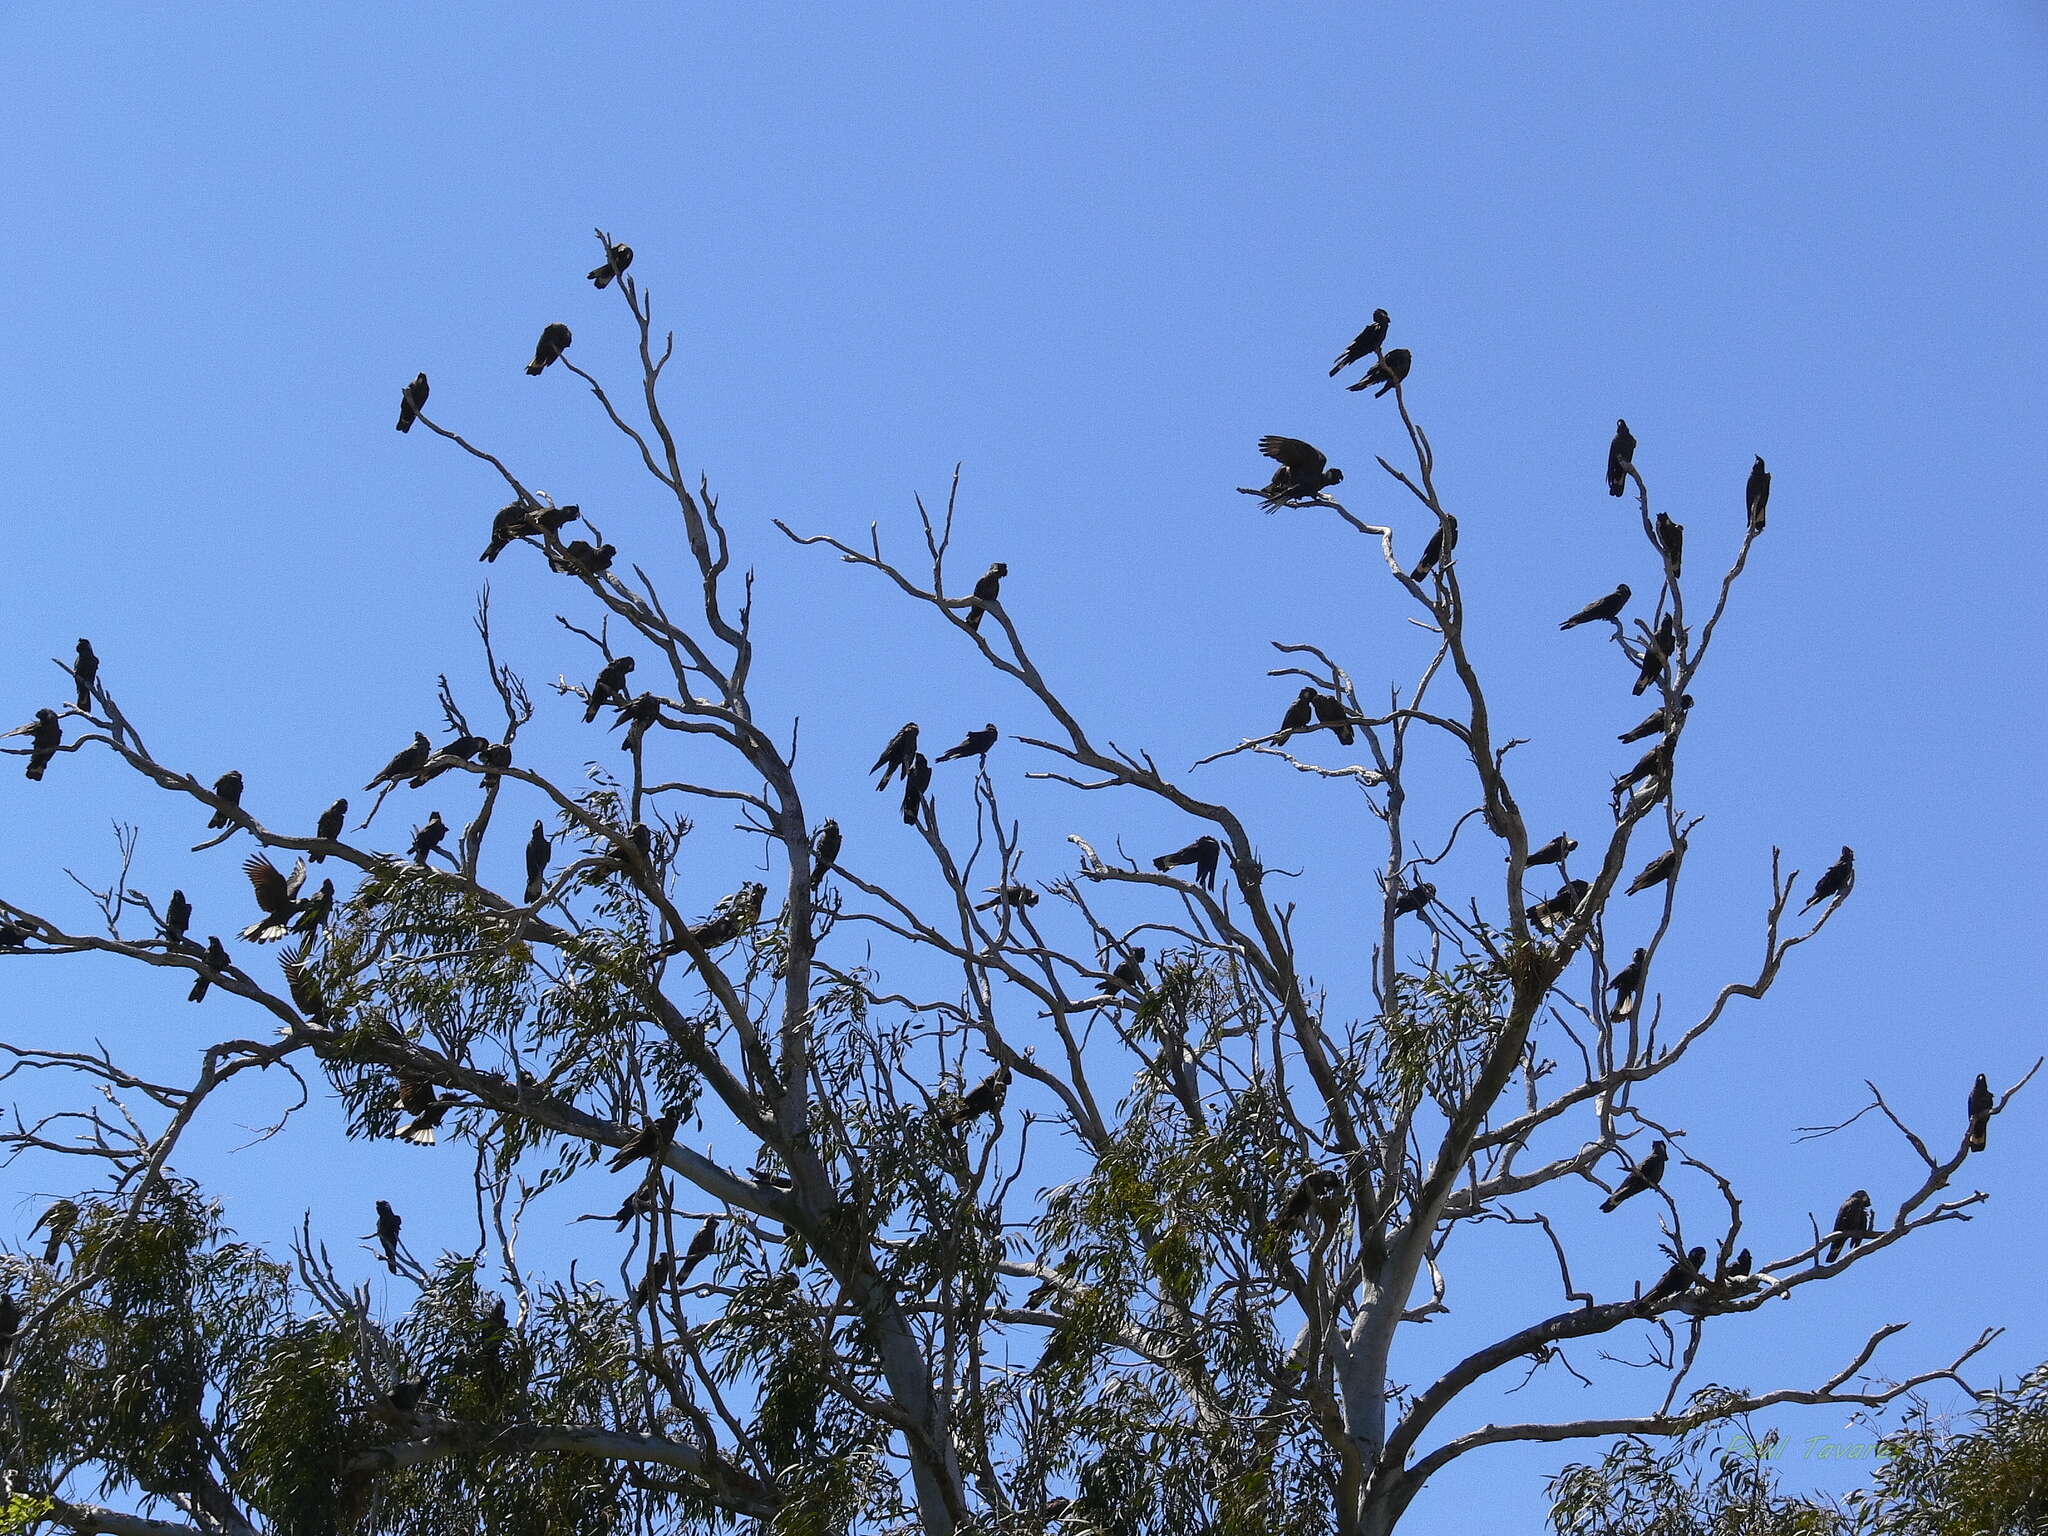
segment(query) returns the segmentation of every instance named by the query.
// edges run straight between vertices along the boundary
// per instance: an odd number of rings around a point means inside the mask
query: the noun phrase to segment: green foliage
[[[1885,1444],[1886,1455],[1870,1493],[1854,1497],[1862,1529],[1879,1536],[2037,1536],[2048,1531],[2048,1364],[2030,1373],[2014,1391],[1993,1393],[1973,1411],[1968,1428],[1951,1434],[1927,1414],[1919,1414]]]
[[[55,1306],[15,1362],[10,1397],[17,1409],[12,1465],[43,1475],[74,1457],[88,1455],[104,1469],[105,1481],[161,1497],[193,1486],[208,1464],[208,1445],[223,1429],[220,1384],[256,1351],[287,1305],[286,1271],[226,1234],[216,1207],[202,1201],[193,1186],[174,1180],[162,1183],[132,1216],[125,1201],[81,1199],[72,1274],[92,1277],[77,1293]],[[8,1282],[32,1309],[48,1305],[59,1284],[49,1270],[16,1263]]]
[[[1599,1464],[1569,1466],[1550,1483],[1553,1527],[1559,1536],[2039,1536],[2048,1530],[2048,1367],[2042,1367],[2011,1391],[1991,1394],[1978,1404],[1958,1431],[1920,1410],[1877,1446],[1871,1486],[1848,1493],[1839,1503],[1785,1494],[1779,1488],[1776,1433],[1752,1439],[1718,1424],[1657,1447],[1633,1436],[1616,1444]]]

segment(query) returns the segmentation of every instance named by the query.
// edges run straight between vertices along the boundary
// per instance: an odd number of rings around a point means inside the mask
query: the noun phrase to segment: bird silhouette
[[[387,784],[394,785],[409,779],[422,768],[433,754],[432,742],[424,732],[415,732],[412,742],[396,754],[364,787],[366,793]]]
[[[100,662],[89,640],[81,637],[77,642],[75,659],[72,671],[75,688],[75,702],[78,710],[85,711],[91,709],[93,692],[100,668]]]
[[[1436,898],[1436,887],[1428,882],[1423,882],[1399,891],[1392,903],[1395,916],[1418,914],[1425,910]]]
[[[1853,888],[1855,873],[1853,849],[1844,845],[1836,862],[1818,878],[1811,895],[1801,908],[1803,912],[1823,901],[1844,896]]]
[[[1528,907],[1526,916],[1531,923],[1546,932],[1551,932],[1570,921],[1590,890],[1588,883],[1583,880],[1572,879],[1565,882],[1553,897]]]
[[[1703,1269],[1706,1259],[1705,1246],[1696,1246],[1669,1268],[1641,1298],[1643,1304],[1653,1304],[1675,1298],[1704,1280]]]
[[[318,840],[329,842],[337,841],[345,827],[349,804],[346,798],[340,798],[331,804],[321,815],[316,825],[315,836]],[[328,856],[323,849],[310,850],[307,856],[310,863],[322,863]]]
[[[1330,728],[1341,745],[1351,746],[1356,738],[1351,718],[1338,699],[1317,691],[1310,700],[1319,725]]]
[[[1276,745],[1284,744],[1294,732],[1308,730],[1316,711],[1315,706],[1318,690],[1311,686],[1303,686],[1284,714],[1281,726],[1274,738]]]
[[[1343,472],[1328,466],[1326,456],[1307,442],[1279,435],[1266,435],[1257,440],[1259,453],[1277,462],[1278,466],[1267,486],[1257,489],[1239,487],[1241,493],[1261,496],[1269,513],[1291,503],[1318,499],[1327,488],[1343,481]]]
[[[608,542],[593,546],[589,541],[578,539],[566,543],[560,551],[549,555],[550,568],[557,572],[579,577],[594,578],[610,570],[617,552],[616,547]]]
[[[1627,1200],[1648,1190],[1658,1188],[1666,1168],[1668,1157],[1666,1143],[1660,1139],[1652,1142],[1651,1153],[1628,1174],[1603,1203],[1600,1208],[1603,1213],[1610,1213]]]
[[[1372,368],[1356,382],[1346,387],[1352,392],[1359,392],[1378,384],[1374,398],[1383,397],[1404,381],[1412,365],[1412,355],[1407,349],[1397,348],[1385,352]]]
[[[1646,949],[1640,947],[1635,950],[1629,963],[1613,975],[1608,984],[1608,990],[1616,995],[1609,1008],[1610,1016],[1620,1021],[1633,1017],[1637,1010],[1647,963]]]
[[[902,819],[906,825],[915,825],[932,777],[932,765],[923,753],[915,753],[904,773],[901,805]]]
[[[572,333],[567,325],[558,322],[546,325],[538,341],[533,359],[526,369],[527,374],[537,376],[561,357],[573,340]]]
[[[632,656],[621,656],[609,661],[600,671],[588,692],[586,712],[583,718],[585,723],[594,722],[600,710],[609,705],[616,705],[623,699],[625,680],[637,664]]]
[[[1618,419],[1616,432],[1610,444],[1606,474],[1607,490],[1612,497],[1620,497],[1625,494],[1629,472],[1633,467],[1633,456],[1638,444],[1624,419]]]
[[[1618,736],[1618,740],[1624,743],[1632,743],[1660,732],[1674,731],[1683,721],[1693,702],[1692,695],[1686,694],[1675,701],[1675,708],[1671,705],[1661,706],[1636,726]]]
[[[1764,531],[1772,478],[1762,456],[1756,456],[1746,484],[1745,497],[1748,525],[1752,534]]]
[[[1525,862],[1525,868],[1548,864],[1561,864],[1580,844],[1565,833],[1561,833],[1540,847],[1530,852]]]
[[[877,792],[886,789],[893,776],[900,772],[906,773],[917,754],[919,727],[915,721],[905,724],[889,741],[871,767],[870,772],[880,771],[881,776],[876,786]]]
[[[1370,322],[1339,355],[1329,370],[1329,377],[1335,377],[1346,368],[1382,351],[1390,323],[1390,317],[1386,309],[1374,309]]]
[[[1624,582],[1611,593],[1588,604],[1560,624],[1560,630],[1566,630],[1584,624],[1605,621],[1617,621],[1632,595],[1631,588]]]
[[[1425,545],[1421,559],[1408,574],[1410,581],[1418,583],[1433,570],[1440,568],[1446,558],[1455,548],[1458,536],[1457,518],[1445,513],[1441,518],[1438,526]]]
[[[24,776],[31,781],[41,781],[50,762],[61,745],[62,730],[60,718],[53,709],[44,708],[38,710],[33,721],[12,734],[25,734],[29,737],[30,753]]]
[[[408,782],[410,787],[418,788],[446,773],[460,764],[471,761],[490,743],[482,737],[467,733],[460,735],[433,752]]]
[[[1667,613],[1646,642],[1640,664],[1639,676],[1631,693],[1639,697],[1648,687],[1660,680],[1664,669],[1677,647],[1677,628],[1674,616]]]
[[[1860,1189],[1853,1192],[1838,1210],[1833,1226],[1828,1236],[1832,1239],[1826,1255],[1826,1262],[1832,1264],[1841,1257],[1845,1245],[1853,1250],[1874,1235],[1871,1208],[1871,1195]]]
[[[263,854],[254,854],[244,861],[242,868],[252,887],[256,902],[264,916],[241,931],[242,939],[259,943],[273,942],[286,936],[300,911],[299,893],[307,877],[307,860],[300,859],[289,876],[284,874]]]
[[[993,723],[987,723],[982,729],[969,731],[961,742],[941,754],[935,761],[944,762],[972,757],[983,759],[998,739],[999,731]]]
[[[526,882],[523,899],[529,906],[539,900],[542,893],[545,875],[551,855],[551,843],[548,837],[544,821],[536,819],[525,852]]]
[[[224,804],[207,823],[208,829],[223,829],[231,825],[233,811],[238,810],[244,789],[244,779],[239,771],[231,770],[218,778],[213,787],[213,795]]]
[[[588,273],[587,278],[599,290],[606,288],[615,278],[624,274],[633,261],[634,253],[631,247],[623,244],[610,244],[607,250],[606,261]],[[567,345],[566,336],[562,345]]]
[[[1982,1152],[1988,1147],[1988,1126],[1995,1109],[1996,1101],[1985,1074],[1979,1073],[1967,1102],[1968,1126],[1966,1145],[1971,1152]]]
[[[449,829],[440,812],[436,810],[431,812],[427,821],[416,832],[409,849],[409,856],[415,864],[423,867],[427,865],[432,854],[439,851]]]
[[[695,1268],[715,1251],[720,1224],[719,1218],[708,1216],[693,1237],[684,1255],[676,1276],[676,1284],[686,1283]]]
[[[841,850],[843,839],[841,828],[835,819],[828,819],[819,829],[812,841],[811,852],[812,871],[810,881],[811,890],[816,890],[834,866]]]
[[[380,1199],[375,1202],[376,1220],[373,1236],[382,1251],[383,1260],[392,1274],[399,1274],[398,1259],[402,1219],[388,1201]]]
[[[1011,1070],[1006,1062],[961,1097],[960,1103],[944,1114],[942,1122],[950,1127],[962,1126],[979,1117],[996,1113],[1004,1102],[1011,1079]]]
[[[965,621],[969,628],[978,632],[988,604],[998,602],[1001,583],[1009,569],[1006,563],[998,561],[991,564],[986,573],[978,579],[971,594],[978,601],[966,612]]]
[[[608,1161],[610,1171],[620,1171],[635,1160],[646,1159],[654,1168],[662,1165],[673,1142],[683,1113],[681,1107],[670,1105],[658,1119],[645,1123],[624,1142]]]
[[[1625,894],[1634,895],[1673,879],[1683,859],[1687,840],[1680,837],[1672,847],[1654,857],[1637,875],[1627,888]]]
[[[428,400],[430,389],[428,377],[423,370],[403,389],[396,430],[401,433],[409,433]]]
[[[1660,511],[1655,520],[1655,541],[1672,578],[1676,579],[1682,574],[1682,563],[1684,527]]]
[[[1205,834],[1175,852],[1155,857],[1153,863],[1155,870],[1161,872],[1190,865],[1194,866],[1196,883],[1204,888],[1213,889],[1222,845],[1214,836]]]

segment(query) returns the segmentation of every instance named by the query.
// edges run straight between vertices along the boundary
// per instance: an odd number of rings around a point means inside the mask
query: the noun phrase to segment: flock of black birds
[[[334,880],[307,896],[308,866],[328,857],[317,845],[287,875],[260,853],[242,863],[260,914],[239,936],[260,945],[300,936],[306,946],[284,960],[294,999],[322,1022],[305,977],[307,947],[333,914]],[[594,579],[610,568],[614,546],[559,539],[581,508],[544,507],[522,499],[496,513],[481,561],[492,562],[512,543],[539,540],[554,571]],[[973,759],[982,768],[1000,733],[990,722],[931,760],[919,748],[920,726],[910,721],[891,737],[871,766],[879,793],[900,780],[902,820],[915,826],[938,763]],[[510,747],[464,732],[438,747],[421,731],[365,785],[365,793],[422,787],[462,764],[500,770],[510,765]],[[1256,447],[1277,466],[1265,487],[1238,489],[1261,499],[1266,511],[1319,501],[1345,477],[1320,450],[1299,439],[1269,434]],[[620,1227],[663,1208],[662,1168],[685,1112],[675,1104],[628,1136],[608,1162],[613,1172],[645,1160],[648,1178],[608,1217]],[[631,693],[632,656],[609,657],[585,693],[584,723],[611,707],[633,751],[662,715],[660,697]],[[1659,739],[1614,788],[1658,799],[1667,793],[1677,734],[1693,701],[1688,694],[1667,701],[1619,740]],[[1370,367],[1347,389],[1387,395],[1407,379],[1414,359],[1406,348],[1385,349],[1391,317],[1378,309],[1330,368],[1331,378],[1370,358]],[[240,974],[218,935],[201,946],[189,936],[193,906],[179,889],[158,918],[164,951],[199,958],[189,1000],[201,1002],[216,979]],[[392,1106],[411,1118],[395,1134],[412,1144],[434,1146],[440,1121],[466,1101],[426,1079],[402,1078]],[[1359,723],[1334,696],[1304,685],[1287,708],[1271,743],[1325,728],[1348,747]],[[1739,1288],[1751,1279],[1747,1249],[1709,1282],[1704,1247],[1683,1254],[1639,1299],[1642,1304],[1666,1302],[1701,1284]],[[758,923],[766,887],[749,881],[688,933],[706,951],[734,941]],[[1275,1226],[1287,1230],[1319,1212],[1333,1223],[1342,1207],[1343,1175],[1321,1169],[1307,1175],[1281,1207]],[[715,1252],[720,1219],[706,1218],[677,1268],[667,1255],[656,1260],[631,1300],[637,1311]],[[1100,993],[1069,1005],[1076,1012],[1119,1004],[1144,992],[1146,949],[1128,946],[1100,977]],[[1876,1236],[1869,1193],[1859,1189],[1844,1202],[1823,1241],[1828,1263]],[[941,1113],[942,1123],[957,1128],[1000,1111],[1012,1079],[1010,1065],[1003,1063]],[[1191,868],[1196,886],[1213,890],[1224,847],[1210,834],[1152,860],[1156,873]],[[28,737],[26,778],[39,782],[63,744],[60,713],[45,707],[14,733]],[[1680,641],[1674,616],[1667,612],[1644,640],[1635,694],[1662,683]],[[1658,1139],[1600,1206],[1604,1213],[1662,1184],[1669,1149]],[[1630,1019],[1640,1004],[1649,957],[1640,947],[1606,984],[1613,1019]],[[1528,920],[1547,933],[1573,921],[1591,887],[1567,876],[1556,895],[1530,905]],[[525,903],[542,903],[554,847],[543,820],[535,820],[525,851]],[[594,878],[656,855],[652,829],[635,822],[617,852],[586,861]],[[1612,622],[1619,637],[1632,590],[1624,583],[1563,620],[1560,629]],[[1618,420],[1605,467],[1609,494],[1624,496],[1638,445],[1625,420]],[[998,560],[976,581],[961,622],[977,634],[1010,568]],[[453,857],[443,846],[450,828],[436,809],[414,833],[407,855],[418,866]],[[1967,1150],[1984,1151],[1996,1100],[1981,1073],[1968,1101]],[[232,835],[245,784],[232,770],[214,782],[211,829]],[[101,665],[88,640],[80,639],[72,668],[77,712],[90,715]],[[1847,895],[1854,881],[1854,852],[1845,846],[1800,910]],[[388,1201],[379,1200],[373,1239],[392,1274],[400,1271],[402,1219]],[[1442,568],[1456,545],[1457,522],[1446,514],[1408,578],[1415,582]],[[826,820],[811,841],[813,891],[836,865],[844,839],[837,820]],[[1626,886],[1633,895],[1673,879],[1685,853],[1682,835]],[[574,339],[568,325],[546,325],[525,372],[537,376],[563,357]],[[54,1265],[79,1213],[74,1202],[58,1201],[36,1225],[50,1233],[46,1260]],[[1772,479],[1759,455],[1744,490],[1749,528],[1763,530]],[[402,389],[397,431],[409,433],[430,399],[423,371]],[[1030,909],[1040,897],[1029,885],[993,886],[977,910]],[[1672,578],[1680,571],[1684,529],[1660,513],[1654,535]],[[1424,913],[1436,899],[1436,887],[1423,881],[1391,892],[1396,917]],[[606,261],[586,275],[601,290],[624,274],[634,259],[630,246],[608,243]],[[1579,843],[1562,833],[1526,856],[1526,866],[1564,865]],[[399,1382],[382,1407],[390,1415],[417,1416],[425,1383]],[[350,808],[344,797],[320,815],[315,837],[324,844],[339,840]],[[22,1315],[12,1296],[0,1295],[0,1363],[11,1348]],[[21,922],[0,919],[0,949],[22,948],[38,936]]]

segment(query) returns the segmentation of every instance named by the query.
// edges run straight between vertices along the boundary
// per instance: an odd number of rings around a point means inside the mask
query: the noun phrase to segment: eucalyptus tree
[[[679,548],[621,554],[583,511],[435,415],[424,374],[403,391],[400,425],[467,457],[508,502],[477,524],[486,557],[547,561],[589,665],[538,699],[477,608],[481,664],[440,680],[446,743],[422,736],[307,828],[251,783],[160,757],[115,653],[72,677],[23,750],[60,795],[73,753],[105,753],[208,836],[192,852],[252,848],[247,929],[135,875],[137,833],[123,832],[119,868],[67,912],[0,900],[6,958],[53,975],[61,956],[102,955],[190,982],[209,1036],[175,1082],[69,1040],[6,1042],[9,1076],[38,1085],[9,1146],[87,1170],[6,1264],[1,1432],[13,1521],[78,1532],[564,1531],[1385,1533],[1444,1468],[1507,1443],[1677,1434],[1775,1403],[1883,1403],[1973,1354],[1891,1382],[1864,1379],[1886,1328],[1824,1380],[1753,1391],[1690,1387],[1701,1340],[1966,1213],[1985,1196],[1944,1194],[1969,1152],[1964,1133],[1906,1137],[1925,1169],[1853,1233],[1779,1213],[1754,1235],[1736,1189],[1658,1113],[1660,1085],[1732,1011],[1756,1002],[1851,893],[1847,855],[1816,888],[1772,854],[1760,958],[1681,1018],[1657,989],[1695,820],[1679,795],[1689,706],[1765,518],[1762,462],[1727,526],[1731,556],[1701,594],[1683,575],[1682,534],[1624,458],[1655,582],[1631,619],[1604,612],[1616,685],[1647,696],[1643,759],[1616,779],[1613,746],[1587,746],[1582,773],[1612,790],[1610,817],[1575,840],[1531,821],[1468,634],[1459,561],[1485,557],[1484,519],[1460,529],[1411,406],[1410,354],[1370,348],[1405,462],[1379,461],[1415,514],[1404,534],[1352,512],[1320,450],[1275,438],[1268,504],[1356,531],[1361,566],[1428,634],[1420,671],[1384,689],[1356,681],[1341,638],[1278,646],[1304,709],[1178,773],[1090,727],[1037,654],[1029,606],[949,562],[958,502],[920,513],[914,559],[866,539],[729,518],[688,455],[661,388],[676,349],[607,235],[603,266],[640,366],[622,392],[582,366],[568,326],[548,324],[532,371],[577,378],[675,517]],[[780,537],[856,568],[844,584],[978,658],[1008,717],[947,752],[880,721],[881,828],[922,843],[922,885],[877,876],[853,810],[808,798],[789,719],[762,710],[749,542]],[[351,1135],[423,1145],[418,1181],[474,1195],[474,1240],[406,1224],[403,1194],[268,1255],[234,1239],[222,1201],[179,1171],[180,1141],[274,1068],[338,1103]],[[1254,812],[1203,791],[1220,757],[1271,762],[1282,784],[1338,788],[1385,847],[1377,882],[1345,881],[1365,946],[1317,958],[1298,941],[1301,912],[1261,855]],[[1406,1347],[1460,1289],[1461,1237],[1492,1221],[1527,1228],[1557,1295],[1412,1383]],[[1604,1367],[1597,1415],[1454,1429],[1584,1342],[1621,1335],[1651,1374]],[[577,1209],[627,1252],[615,1275],[533,1272],[518,1238]],[[1574,1280],[1574,1235],[1653,1212],[1638,1282],[1613,1295]],[[1116,790],[1170,809],[1193,841],[1130,857],[1115,846]],[[1006,813],[1018,762],[1067,808],[1064,823]],[[531,750],[543,709],[589,731],[588,754]],[[393,1314],[358,1273],[380,1263],[411,1302]],[[1636,1201],[1624,1219],[1593,1210],[1606,1189]]]

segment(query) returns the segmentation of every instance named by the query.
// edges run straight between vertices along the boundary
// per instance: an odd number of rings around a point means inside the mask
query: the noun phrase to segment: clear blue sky
[[[1397,446],[1390,412],[1325,380],[1327,360],[1379,304],[1417,358],[1408,396],[1437,443],[1481,652],[1541,822],[1591,828],[1632,706],[1602,645],[1555,622],[1620,578],[1650,585],[1631,516],[1600,493],[1601,458],[1618,414],[1699,569],[1732,546],[1751,454],[1777,473],[1771,525],[1714,659],[1690,741],[1689,808],[1704,812],[1665,985],[1680,1008],[1748,964],[1771,843],[1811,874],[1853,842],[1862,879],[1841,920],[1656,1103],[1742,1183],[1763,1248],[1781,1251],[1856,1184],[1890,1196],[1912,1169],[1876,1127],[1795,1147],[1795,1127],[1845,1117],[1874,1077],[1926,1128],[1950,1136],[1974,1072],[2010,1081],[2044,1048],[2039,1001],[2041,426],[2048,19],[2032,3],[1534,7],[1475,5],[479,6],[14,8],[0,70],[0,163],[10,207],[0,266],[13,379],[0,437],[12,515],[0,639],[8,726],[58,695],[57,657],[84,633],[158,750],[207,776],[239,766],[266,815],[311,814],[429,720],[435,671],[481,686],[466,623],[496,484],[436,439],[391,432],[398,385],[425,367],[437,417],[475,434],[653,564],[672,530],[572,378],[519,374],[541,323],[568,320],[583,364],[619,378],[628,358],[617,312],[581,282],[597,223],[629,240],[681,345],[676,408],[761,578],[776,695],[805,716],[822,814],[855,808],[848,856],[885,875],[909,862],[858,791],[858,768],[896,722],[1036,724],[853,571],[784,546],[768,523],[910,538],[909,502],[965,462],[962,569],[1008,560],[1007,598],[1052,672],[1115,738],[1183,764],[1276,718],[1267,639],[1317,639],[1377,686],[1407,675],[1419,642],[1355,538],[1305,513],[1266,520],[1230,488],[1258,480],[1260,433],[1308,436],[1348,470],[1352,506],[1424,535],[1371,458]],[[2043,1093],[2010,1112],[1967,1177],[1996,1196],[1984,1211],[1736,1332],[1698,1378],[1763,1385],[1822,1376],[1880,1321],[1915,1320],[1884,1358],[1903,1375],[2000,1322],[1992,1370],[2048,1357],[2037,1294]],[[104,874],[111,817],[143,823],[142,882],[242,906],[233,845],[193,871],[189,820],[97,760],[64,757],[40,791],[0,773],[0,891],[78,919],[57,863]],[[229,1152],[287,1100],[280,1082],[236,1124],[211,1125],[184,1165],[221,1184],[246,1235],[277,1241],[306,1209],[336,1238],[362,1231],[372,1183],[405,1177],[422,1237],[440,1208],[460,1233],[465,1159],[335,1142],[317,1116],[275,1151]],[[197,1019],[160,979],[77,962],[0,965],[9,1038],[114,1042],[169,1070],[226,1010]],[[1247,769],[1211,779],[1250,807],[1274,863],[1313,864],[1325,892],[1366,885],[1378,830],[1341,791]],[[1472,1459],[1417,1509],[1420,1533],[1533,1531],[1551,1450]],[[587,667],[540,605],[564,600],[534,560],[492,569],[510,653],[537,683]],[[1145,807],[1034,798],[1035,875],[1063,870],[1069,830],[1149,850],[1186,830]],[[1552,1284],[1534,1249],[1488,1238],[1504,1279],[1431,1328],[1445,1351],[1517,1318],[1518,1289]],[[1651,1217],[1630,1207],[1593,1237],[1606,1284],[1645,1270]],[[1354,914],[1328,904],[1309,929],[1334,992],[1353,986]],[[3,1191],[24,1226],[66,1170],[22,1162]],[[1585,1410],[1576,1391],[1530,1389],[1499,1411]],[[1786,1434],[1855,1437],[1838,1415],[1784,1415]]]

